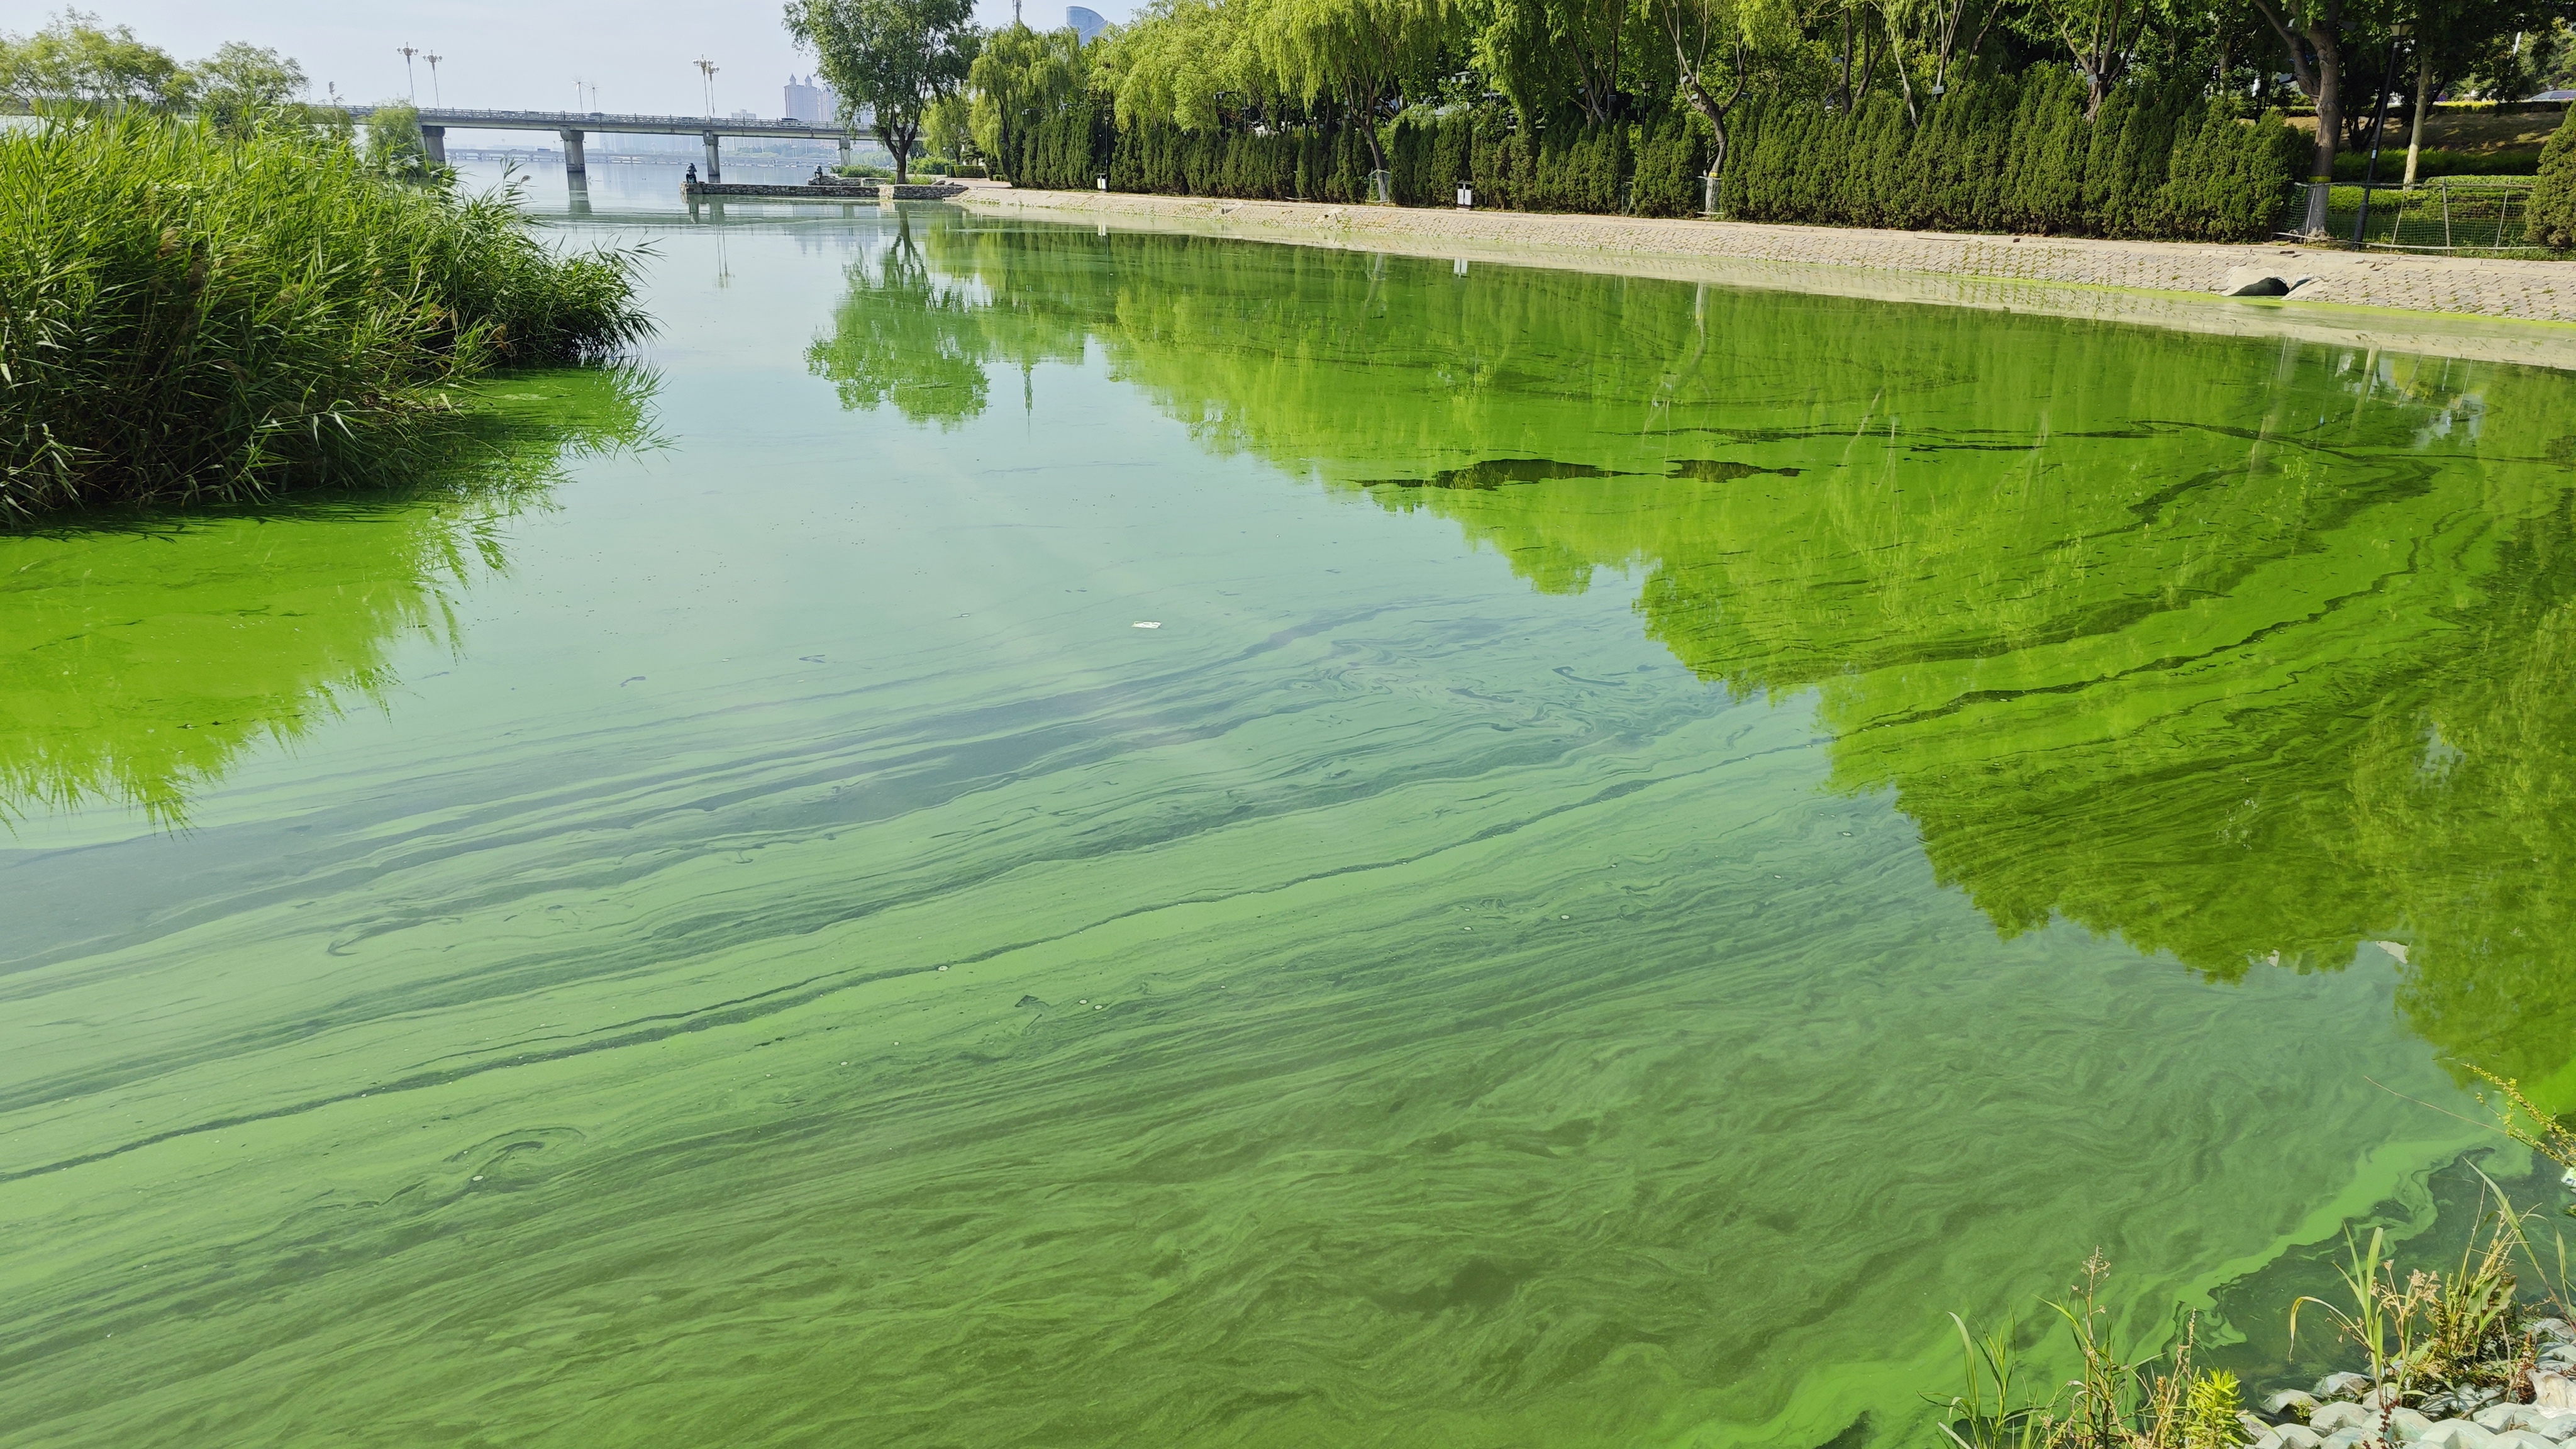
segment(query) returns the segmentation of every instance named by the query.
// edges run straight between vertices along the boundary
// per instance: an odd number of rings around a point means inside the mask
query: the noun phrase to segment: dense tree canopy
[[[298,63],[274,50],[231,41],[194,65],[182,64],[167,52],[137,38],[128,26],[103,27],[94,15],[67,9],[41,30],[24,37],[0,33],[0,97],[21,106],[140,106],[200,111],[224,126],[236,126],[251,116],[298,104],[306,88],[306,74]]]
[[[2118,96],[2151,96],[2167,115],[2189,101],[2223,105],[2241,118],[2267,107],[2312,108],[2321,115],[2299,174],[2327,175],[2368,124],[2384,74],[2398,93],[2518,98],[2576,65],[2567,21],[2576,0],[1153,0],[1133,22],[1090,44],[1015,28],[993,35],[972,79],[975,150],[1000,169],[1068,183],[1027,163],[1029,139],[1047,125],[1267,138],[1300,131],[1349,132],[1359,166],[1389,168],[1399,120],[1474,112],[1533,140],[1643,127],[1622,145],[1642,145],[1657,125],[1687,126],[1700,162],[1722,172],[1747,109],[1864,118],[1883,103],[1919,129],[1985,78],[2047,71],[2081,82],[2083,123],[2091,128]],[[1256,165],[1297,169],[1284,155]]]
[[[972,23],[972,0],[790,0],[786,10],[786,27],[799,44],[816,54],[820,69],[849,112],[866,107],[876,134],[895,157],[898,182],[908,179],[909,160],[931,108],[964,85],[982,37]]]
[[[231,41],[193,70],[197,104],[223,125],[237,125],[250,116],[275,110],[296,101],[306,86],[306,76],[299,64],[273,50]]]
[[[94,16],[66,10],[54,23],[26,38],[0,37],[0,90],[21,101],[124,102],[171,104],[185,100],[190,92],[188,72],[162,50],[139,41],[128,27],[101,28]]]

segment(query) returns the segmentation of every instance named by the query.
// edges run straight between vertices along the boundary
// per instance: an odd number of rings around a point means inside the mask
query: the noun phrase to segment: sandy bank
[[[2367,254],[2280,245],[2244,246],[1946,234],[1659,219],[1249,201],[975,186],[958,202],[994,213],[1394,253],[2053,314],[2576,369],[2576,264]],[[2315,276],[2296,300],[2224,299],[2213,292],[2229,268],[2250,265],[2288,276]]]

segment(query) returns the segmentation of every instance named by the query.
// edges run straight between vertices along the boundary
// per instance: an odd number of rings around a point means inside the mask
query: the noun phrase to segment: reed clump
[[[2348,1242],[2348,1262],[2339,1272],[2345,1292],[2337,1301],[2303,1296],[2291,1306],[2291,1332],[2295,1341],[2301,1309],[2315,1309],[2329,1320],[2337,1337],[2359,1353],[2359,1368],[2377,1388],[2370,1405],[2383,1421],[2400,1406],[2443,1412],[2472,1409],[2500,1399],[2530,1402],[2538,1336],[2525,1322],[2541,1313],[2517,1303],[2513,1257],[2531,1253],[2524,1220],[2490,1183],[2497,1207],[2452,1274],[2413,1269],[2401,1278],[2379,1228],[2366,1239]]]
[[[2033,1385],[2018,1357],[2014,1324],[1979,1337],[1955,1314],[1951,1315],[1964,1351],[1964,1391],[1942,1403],[1942,1434],[1955,1449],[2235,1449],[2240,1443],[2241,1390],[2235,1374],[2195,1364],[2196,1319],[2183,1320],[2169,1349],[2141,1352],[2118,1341],[2101,1294],[2110,1271],[2108,1262],[2096,1251],[2067,1295],[2046,1305],[2061,1319],[2081,1369],[2072,1379]]]
[[[454,388],[490,366],[582,360],[612,353],[647,334],[650,323],[635,301],[635,252],[564,253],[544,245],[511,192],[476,195],[392,176],[343,134],[281,118],[222,128],[136,109],[61,118],[0,136],[0,524],[98,503],[245,502],[316,482],[363,482],[398,472],[455,423]]]
[[[1978,1337],[1954,1314],[1964,1353],[1964,1391],[1941,1401],[1943,1435],[1957,1449],[2385,1449],[2421,1438],[2470,1449],[2522,1430],[2540,1433],[2513,1443],[2556,1443],[2576,1437],[2576,1289],[2563,1236],[2540,1242],[2537,1212],[2515,1208],[2502,1187],[2479,1171],[2484,1195],[2478,1224],[2450,1271],[2399,1270],[2383,1229],[2348,1238],[2341,1292],[2329,1298],[2302,1296],[2289,1305],[2289,1331],[2295,1345],[2302,1320],[2324,1319],[2352,1364],[2305,1391],[2292,1387],[2267,1395],[2261,1414],[2248,1410],[2234,1374],[2194,1365],[2196,1320],[2182,1319],[2166,1351],[2126,1352],[2107,1331],[2099,1293],[2109,1269],[2097,1252],[2065,1299],[2047,1305],[2065,1322],[2080,1370],[2073,1379],[2033,1387],[2017,1356],[2013,1326]],[[2480,1097],[2495,1115],[2497,1130],[2576,1176],[2576,1129],[2534,1103],[2511,1081],[2480,1070],[2496,1094]]]

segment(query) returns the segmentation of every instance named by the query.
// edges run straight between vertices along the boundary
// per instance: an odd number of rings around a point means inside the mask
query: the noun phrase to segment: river
[[[2552,372],[2024,315],[1017,222],[936,206],[686,218],[656,185],[599,189],[574,236],[650,242],[655,341],[630,371],[513,374],[482,390],[482,458],[402,492],[203,517],[120,517],[0,539],[0,1388],[10,1445],[1840,1445],[1921,1443],[1969,1322],[2028,1319],[2100,1249],[2131,1335],[2357,1220],[2423,1201],[2425,1173],[2480,1141],[2472,1065],[2573,1103],[2570,861],[2576,861],[2576,386]]]

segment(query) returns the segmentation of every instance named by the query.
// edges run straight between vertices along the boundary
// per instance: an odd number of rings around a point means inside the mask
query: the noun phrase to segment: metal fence
[[[2409,190],[2394,186],[2372,189],[2361,241],[2367,249],[2431,253],[2466,252],[2541,252],[2526,237],[2526,213],[2533,186],[2530,178],[2457,178],[2424,182]],[[2337,184],[2331,191],[2325,231],[2333,240],[2350,243],[2361,220],[2362,187]],[[2283,235],[2292,236],[2305,220],[2305,192],[2303,187],[2284,221]]]

